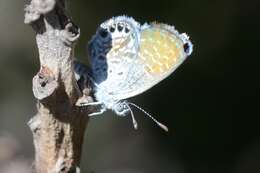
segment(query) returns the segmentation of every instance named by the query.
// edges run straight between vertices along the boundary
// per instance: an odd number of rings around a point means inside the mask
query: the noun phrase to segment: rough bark
[[[32,131],[34,140],[35,152],[35,171],[38,173],[55,173],[80,172],[79,168],[84,134],[88,119],[88,110],[75,106],[78,99],[82,94],[78,87],[74,76],[73,67],[73,56],[74,46],[80,34],[79,29],[65,13],[65,4],[64,0],[31,0],[25,8],[25,23],[30,24],[36,33],[36,40],[39,52],[40,65],[40,69],[33,79],[33,91],[34,95],[38,101],[37,106],[38,112],[28,123]]]

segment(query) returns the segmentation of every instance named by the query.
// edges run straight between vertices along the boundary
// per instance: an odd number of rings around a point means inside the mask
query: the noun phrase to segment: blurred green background
[[[93,34],[100,23],[113,16],[124,14],[134,17],[138,22],[157,21],[174,25],[181,32],[187,32],[191,37],[194,47],[194,52],[176,71],[173,75],[143,94],[130,100],[146,110],[169,127],[170,132],[166,133],[158,127],[142,113],[136,110],[135,114],[140,127],[137,131],[133,129],[130,117],[121,118],[110,112],[105,113],[104,115],[91,118],[86,132],[82,160],[82,172],[87,173],[93,172],[98,173],[186,173],[260,173],[259,90],[260,61],[259,52],[260,31],[259,12],[260,6],[258,1],[220,0],[200,0],[196,1],[188,0],[184,1],[178,0],[129,0],[121,1],[117,0],[99,1],[76,0],[78,1],[68,1],[68,9],[75,22],[81,29],[81,36],[76,48],[76,56],[87,63],[86,44]],[[0,173],[28,172],[33,158],[33,150],[32,135],[25,123],[36,113],[35,102],[31,89],[31,79],[37,72],[39,67],[37,47],[36,48],[34,33],[30,27],[23,24],[23,10],[25,2],[18,0],[0,0],[0,7],[0,123]]]

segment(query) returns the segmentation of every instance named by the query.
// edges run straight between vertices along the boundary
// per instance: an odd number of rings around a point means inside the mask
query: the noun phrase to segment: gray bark
[[[77,85],[74,75],[73,66],[74,46],[80,34],[79,29],[65,13],[65,4],[64,0],[31,0],[29,4],[25,6],[25,23],[31,25],[36,33],[36,40],[39,52],[40,68],[39,72],[33,77],[33,92],[36,99],[38,100],[37,107],[38,112],[28,123],[32,131],[34,140],[35,152],[35,171],[38,173],[56,173],[79,172],[80,161],[82,150],[82,146],[84,134],[88,121],[88,116],[89,110],[75,106],[75,104],[82,94]]]

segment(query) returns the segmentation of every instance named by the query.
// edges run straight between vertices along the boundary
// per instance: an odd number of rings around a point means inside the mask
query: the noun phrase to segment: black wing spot
[[[102,72],[106,72],[107,70],[107,68],[105,66],[102,70],[104,71]]]
[[[119,76],[123,75],[123,72],[119,72],[118,75],[121,75]]]
[[[187,43],[186,43],[183,45],[184,51],[187,55],[188,54],[190,53],[190,45]]]
[[[109,27],[109,30],[112,34],[115,30],[115,25],[113,25]]]
[[[120,33],[122,31],[124,27],[122,23],[118,23],[117,28]]]
[[[131,30],[127,27],[125,27],[125,33],[131,32],[129,31]]]

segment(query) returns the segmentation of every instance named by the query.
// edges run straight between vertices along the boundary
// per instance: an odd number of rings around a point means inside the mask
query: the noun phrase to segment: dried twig
[[[32,26],[36,33],[36,39],[39,51],[40,66],[40,70],[33,79],[33,92],[38,101],[38,112],[28,123],[33,133],[35,152],[35,169],[37,173],[42,173],[79,172],[79,167],[84,133],[88,120],[87,116],[88,110],[82,110],[74,105],[82,94],[78,87],[74,76],[73,67],[73,58],[74,44],[79,37],[80,33],[78,28],[65,13],[65,4],[64,0],[31,0],[29,4],[25,8],[25,23]]]

